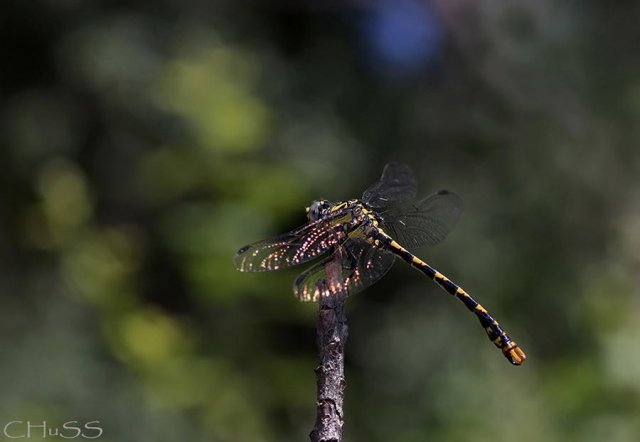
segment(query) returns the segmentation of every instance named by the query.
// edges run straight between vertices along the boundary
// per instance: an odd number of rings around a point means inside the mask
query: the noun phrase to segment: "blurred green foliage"
[[[299,304],[290,294],[296,270],[270,274],[239,274],[232,266],[232,255],[243,244],[285,231],[305,221],[304,208],[313,198],[354,198],[377,177],[387,159],[412,163],[424,193],[448,187],[462,195],[467,205],[462,222],[444,245],[416,252],[479,298],[528,352],[526,366],[513,368],[494,350],[472,316],[419,274],[399,265],[380,283],[349,301],[350,334],[347,351],[346,441],[636,441],[640,432],[640,280],[640,150],[639,5],[633,4],[482,1],[371,3],[251,2],[42,0],[27,2],[9,0],[0,16],[0,144],[3,148],[0,182],[0,426],[12,420],[55,423],[100,420],[105,441],[300,441],[310,432],[315,408],[315,306]]]

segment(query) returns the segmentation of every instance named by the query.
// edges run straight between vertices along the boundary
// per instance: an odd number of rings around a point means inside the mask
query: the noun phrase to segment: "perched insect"
[[[414,202],[417,186],[413,173],[407,165],[392,162],[385,166],[381,179],[364,192],[362,198],[335,203],[325,200],[314,201],[307,209],[308,223],[288,233],[242,247],[237,253],[234,260],[237,270],[249,272],[273,271],[305,263],[331,252],[327,258],[300,274],[294,284],[294,295],[302,301],[313,301],[342,292],[353,294],[371,285],[387,273],[397,256],[440,285],[445,291],[459,299],[472,312],[476,315],[489,338],[512,364],[521,365],[527,356],[489,313],[464,290],[428,264],[404,248],[436,244],[443,240],[457,222],[462,208],[462,201],[456,194],[448,191],[441,191]],[[337,252],[342,263],[342,284],[329,284],[324,265],[334,258]]]

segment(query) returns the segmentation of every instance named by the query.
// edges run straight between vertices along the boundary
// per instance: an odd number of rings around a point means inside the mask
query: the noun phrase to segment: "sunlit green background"
[[[444,245],[414,251],[479,299],[529,354],[525,366],[514,368],[490,344],[475,319],[462,306],[408,266],[398,264],[383,281],[348,301],[346,441],[416,441],[636,442],[640,429],[640,11],[637,2],[467,1],[207,1],[8,0],[0,13],[0,427],[13,420],[51,423],[100,420],[104,441],[161,441],[282,442],[306,440],[315,416],[315,305],[298,303],[290,288],[298,269],[274,274],[242,274],[233,270],[232,255],[243,244],[289,230],[305,221],[304,208],[313,198],[352,199],[378,178],[385,162],[394,158],[414,166],[423,195],[444,187],[458,192],[465,201],[464,217]]]

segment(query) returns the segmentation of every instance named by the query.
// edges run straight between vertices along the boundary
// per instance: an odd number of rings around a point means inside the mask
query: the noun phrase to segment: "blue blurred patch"
[[[408,0],[380,0],[366,13],[363,30],[366,43],[373,63],[382,70],[390,74],[407,74],[422,70],[430,64],[439,55],[443,40],[442,22],[428,1]]]

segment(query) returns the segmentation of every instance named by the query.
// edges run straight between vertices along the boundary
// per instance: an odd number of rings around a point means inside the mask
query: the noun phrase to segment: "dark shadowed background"
[[[15,420],[54,424],[100,420],[103,441],[155,441],[288,442],[307,440],[315,413],[315,305],[298,303],[290,290],[298,269],[272,274],[242,274],[233,270],[232,257],[241,245],[291,229],[305,221],[304,207],[319,196],[336,200],[355,197],[377,179],[386,160],[410,162],[418,176],[422,195],[444,187],[458,192],[466,202],[462,221],[443,245],[414,251],[479,299],[529,354],[524,367],[512,367],[490,344],[475,319],[461,305],[408,266],[398,263],[384,280],[348,301],[350,333],[347,349],[346,441],[399,441],[636,442],[640,431],[640,148],[640,6],[635,2],[534,2],[497,0],[281,1],[10,0],[2,3],[0,26],[0,428]],[[22,435],[26,428],[15,425],[9,434]]]

